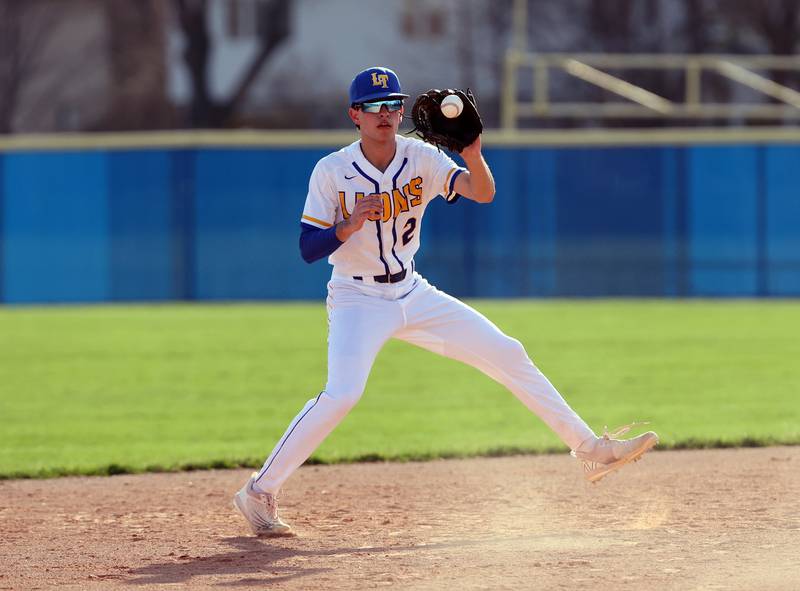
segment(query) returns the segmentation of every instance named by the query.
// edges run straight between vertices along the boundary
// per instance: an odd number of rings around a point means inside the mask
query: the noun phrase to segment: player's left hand
[[[412,132],[416,132],[424,141],[433,144],[442,149],[460,153],[482,133],[483,125],[474,96],[468,88],[465,92],[459,89],[432,89],[418,96],[413,105],[411,115],[415,126]],[[457,116],[449,118],[441,112],[441,102],[449,95],[455,95],[462,103],[463,109]]]
[[[469,160],[480,157],[482,144],[481,143],[481,136],[479,135],[473,142],[462,149],[461,155],[465,160]]]

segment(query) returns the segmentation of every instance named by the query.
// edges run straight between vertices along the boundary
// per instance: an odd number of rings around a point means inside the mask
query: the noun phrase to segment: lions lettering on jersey
[[[380,195],[383,201],[383,213],[381,217],[369,216],[368,220],[386,222],[393,218],[397,218],[401,213],[408,212],[412,208],[420,206],[422,202],[422,185],[423,181],[421,177],[417,177],[404,185],[401,189],[393,188],[391,193],[381,191]],[[360,199],[365,198],[366,192],[356,192],[351,200],[346,191],[338,191],[338,197],[343,219],[349,219],[350,211]],[[348,202],[353,205],[348,209]]]
[[[363,155],[358,141],[320,160],[312,173],[302,218],[304,222],[324,229],[350,217],[357,201],[370,194],[379,194],[383,201],[382,215],[370,217],[368,222],[328,258],[335,271],[346,275],[359,276],[394,274],[410,268],[414,255],[418,249],[421,224],[427,204],[437,196],[442,196],[449,201],[455,198],[454,186],[456,178],[464,169],[457,166],[449,157],[432,146],[415,139],[397,136],[397,150],[394,158],[385,171],[379,171]]]

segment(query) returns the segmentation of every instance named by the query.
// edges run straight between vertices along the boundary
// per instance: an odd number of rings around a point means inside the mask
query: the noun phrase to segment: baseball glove
[[[477,109],[474,97],[468,88],[465,92],[459,89],[432,89],[418,96],[412,108],[412,117],[415,127],[410,133],[415,132],[421,139],[438,147],[459,153],[467,146],[474,142],[482,132],[483,126],[482,121]],[[456,94],[463,102],[463,110],[459,115],[453,118],[446,118],[439,107],[445,96]]]

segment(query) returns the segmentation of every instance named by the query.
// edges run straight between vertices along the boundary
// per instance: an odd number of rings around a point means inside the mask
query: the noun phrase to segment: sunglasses
[[[403,106],[403,101],[400,99],[394,99],[392,100],[383,100],[371,102],[366,102],[360,103],[359,107],[363,112],[370,113],[379,113],[384,105],[386,106],[388,111],[391,112],[399,111]]]

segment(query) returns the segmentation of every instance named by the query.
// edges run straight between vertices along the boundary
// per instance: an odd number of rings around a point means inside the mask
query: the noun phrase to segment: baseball
[[[456,95],[447,95],[442,101],[440,107],[444,116],[448,118],[454,118],[459,116],[463,109],[463,101]]]

